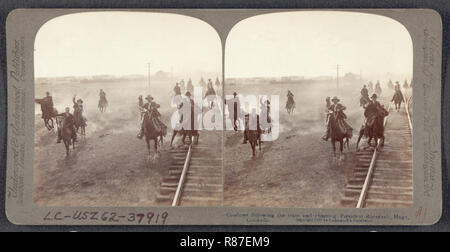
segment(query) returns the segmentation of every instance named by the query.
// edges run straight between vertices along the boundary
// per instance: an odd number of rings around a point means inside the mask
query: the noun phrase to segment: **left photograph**
[[[210,25],[196,18],[176,14],[141,12],[87,12],[60,16],[45,23],[37,33],[34,48],[35,104],[34,185],[33,195],[35,204],[45,206],[222,206],[222,131],[215,130],[214,125],[221,125],[220,104],[222,89],[222,51],[220,37]]]

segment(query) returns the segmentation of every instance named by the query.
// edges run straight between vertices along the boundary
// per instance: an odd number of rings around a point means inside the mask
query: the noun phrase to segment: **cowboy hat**
[[[371,96],[372,100],[373,98],[377,98],[377,95],[375,93]]]
[[[334,96],[332,99],[332,101],[336,101],[335,100],[339,102],[340,100],[336,97],[338,96]]]
[[[144,98],[147,100],[153,100],[154,99],[151,95],[146,95],[148,96]]]

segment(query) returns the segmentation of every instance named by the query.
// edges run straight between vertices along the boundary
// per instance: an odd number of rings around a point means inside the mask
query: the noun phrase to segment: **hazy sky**
[[[366,75],[381,75],[387,73],[401,74],[410,77],[412,73],[412,42],[407,30],[398,22],[382,16],[345,12],[311,12],[293,12],[262,15],[246,19],[234,26],[226,41],[225,70],[226,77],[282,76],[287,75],[320,76],[325,75],[332,76],[336,75],[336,64],[342,65],[341,73],[351,72],[359,74],[360,70]]]
[[[187,73],[195,71],[221,72],[221,43],[215,30],[208,24],[198,19],[181,15],[137,12],[94,12],[65,15],[51,20],[42,26],[37,35],[35,45],[35,77],[70,76],[81,76],[103,74],[125,75],[130,74],[147,74],[147,62],[152,62],[152,74],[158,70],[170,71],[172,66],[175,73]]]

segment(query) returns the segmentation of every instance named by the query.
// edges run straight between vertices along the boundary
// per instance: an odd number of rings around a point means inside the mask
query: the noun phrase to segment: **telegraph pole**
[[[150,90],[150,85],[151,81],[150,83],[151,69],[151,63],[147,63],[148,67],[148,85]]]
[[[339,64],[337,64],[337,90],[339,90]]]

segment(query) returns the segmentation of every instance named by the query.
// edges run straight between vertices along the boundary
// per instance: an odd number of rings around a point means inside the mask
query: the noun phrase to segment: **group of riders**
[[[66,107],[64,113],[58,113],[54,108],[52,96],[46,91],[46,96],[35,101],[41,105],[43,119],[47,128],[53,128],[53,124],[50,125],[49,121],[56,117],[58,126],[58,136],[57,143],[61,143],[62,133],[67,128],[73,141],[77,142],[77,132],[80,127],[84,135],[84,129],[87,125],[87,121],[83,114],[83,100],[73,97],[73,115],[70,111],[70,107]],[[244,145],[249,139],[249,132],[255,131],[257,136],[256,145],[261,142],[261,135],[264,131],[271,132],[271,107],[270,100],[260,100],[260,115],[256,113],[256,109],[249,113],[245,113],[241,110],[241,106],[238,95],[234,91],[233,98],[223,100],[227,106],[234,131],[238,131],[239,125],[239,118],[244,117]],[[187,84],[182,80],[176,83],[173,89],[174,96],[182,97],[183,91],[186,102],[177,102],[177,108],[180,112],[179,125],[174,130],[171,141],[171,146],[176,134],[183,134],[182,142],[185,143],[186,136],[198,138],[198,132],[194,126],[199,109],[191,97],[194,90],[190,77]],[[155,148],[158,136],[164,137],[167,133],[167,126],[161,121],[161,115],[158,110],[160,106],[150,94],[143,98],[141,94],[138,98],[141,124],[140,131],[137,137],[141,140],[145,135],[148,144],[148,138],[155,140]],[[322,139],[326,141],[331,138],[334,146],[334,141],[340,141],[351,138],[353,129],[346,121],[347,117],[345,113],[346,107],[340,103],[340,99],[336,96],[331,99],[327,96],[326,103],[326,132]],[[381,87],[379,81],[374,85],[370,82],[367,88],[365,84],[361,90],[360,104],[364,111],[365,121],[361,128],[360,133],[366,136],[370,135],[369,130],[381,114],[387,115],[387,110],[376,100],[381,94]],[[217,77],[215,85],[210,78],[206,84],[202,77],[199,84],[207,90],[203,92],[211,110],[214,105],[214,101],[207,98],[221,92],[221,84]],[[404,100],[398,80],[394,86],[390,80],[387,86],[395,90],[392,100],[395,104],[395,109],[399,111],[400,105]],[[287,111],[290,115],[295,107],[294,94],[288,89],[286,107]],[[99,109],[103,113],[108,103],[105,92],[100,88],[99,95]],[[181,112],[184,104],[190,104],[190,112],[191,118],[184,120]],[[261,130],[260,120],[261,113],[270,127]],[[250,122],[256,122],[256,129],[250,126]],[[412,84],[408,85],[405,80],[404,88],[410,88]],[[384,130],[381,126],[381,132],[381,136]],[[370,92],[374,93],[369,98]],[[185,124],[190,123],[189,127]]]
[[[368,143],[370,144],[371,139],[374,138],[376,143],[378,138],[382,138],[382,145],[384,142],[384,117],[388,115],[388,112],[381,103],[377,100],[381,95],[382,89],[378,80],[374,89],[371,81],[368,85],[368,88],[365,84],[361,90],[360,106],[364,109],[364,115],[365,119],[360,131],[357,146],[363,136],[369,137]],[[353,129],[346,121],[347,117],[345,113],[346,107],[340,103],[339,98],[335,96],[330,101],[330,97],[327,97],[326,102],[326,132],[322,139],[326,141],[331,138],[333,143],[333,147],[335,150],[334,142],[337,141],[341,142],[341,153],[342,151],[342,142],[345,138],[348,141],[352,136]],[[389,89],[394,89],[394,94],[391,100],[395,105],[395,110],[399,113],[401,103],[405,101],[398,80],[395,85],[389,80],[388,85]],[[405,81],[403,87],[405,90],[412,87],[412,81],[410,85]],[[369,93],[372,93],[369,99]]]

